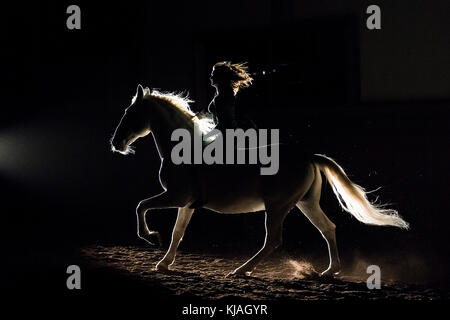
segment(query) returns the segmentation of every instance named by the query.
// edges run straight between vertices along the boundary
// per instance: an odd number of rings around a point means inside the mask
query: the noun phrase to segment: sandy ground
[[[82,249],[82,255],[88,264],[93,268],[105,269],[117,272],[126,277],[136,279],[142,284],[155,284],[174,295],[183,296],[193,296],[204,299],[241,298],[259,300],[276,300],[281,299],[300,300],[431,300],[448,299],[448,294],[427,286],[390,282],[382,282],[381,290],[369,290],[363,278],[353,275],[344,275],[334,278],[320,278],[310,263],[297,259],[277,254],[260,264],[251,277],[242,277],[224,278],[228,273],[245,261],[247,257],[234,257],[184,252],[179,252],[175,263],[169,273],[160,273],[154,269],[155,265],[164,254],[162,250],[140,246],[92,246]]]

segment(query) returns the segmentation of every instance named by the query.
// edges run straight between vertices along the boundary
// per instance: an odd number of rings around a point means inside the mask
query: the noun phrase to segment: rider
[[[229,61],[217,62],[213,67],[210,78],[211,84],[216,90],[215,95],[208,107],[209,112],[213,113],[216,124],[216,129],[221,130],[223,135],[225,133],[225,129],[236,129],[238,126],[238,120],[236,117],[236,113],[235,98],[240,89],[248,87],[251,85],[253,79],[247,72],[247,68],[245,63],[236,63],[234,64]]]
[[[254,79],[247,73],[247,67],[245,63],[232,63],[229,61],[217,62],[213,67],[210,78],[211,85],[216,89],[215,95],[208,107],[208,111],[213,114],[213,118],[216,124],[215,130],[216,128],[222,132],[222,137],[225,138],[225,129],[235,129],[239,127],[239,120],[236,116],[236,109],[235,102],[236,96],[240,89],[249,87]],[[190,206],[190,208],[201,208],[206,202],[199,182],[197,186],[198,193],[195,200]]]

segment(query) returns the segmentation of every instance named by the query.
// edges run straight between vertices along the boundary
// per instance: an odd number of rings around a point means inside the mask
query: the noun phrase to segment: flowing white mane
[[[188,95],[182,92],[178,93],[172,92],[163,92],[153,89],[146,87],[144,90],[144,99],[150,97],[155,98],[169,102],[170,105],[181,111],[185,114],[189,121],[192,121],[200,130],[204,134],[210,132],[215,126],[214,122],[211,118],[198,116],[191,110],[190,105],[193,101],[188,96]],[[135,96],[133,100],[134,103]]]

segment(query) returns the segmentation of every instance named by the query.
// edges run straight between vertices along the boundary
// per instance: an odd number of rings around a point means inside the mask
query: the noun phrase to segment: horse
[[[112,151],[126,155],[134,152],[131,143],[152,133],[161,161],[159,176],[160,183],[164,191],[157,195],[140,201],[136,209],[138,237],[152,245],[161,244],[159,232],[148,229],[145,217],[148,210],[171,208],[178,208],[178,214],[173,230],[170,245],[165,255],[156,265],[156,271],[168,272],[175,260],[176,252],[192,216],[196,208],[191,206],[198,198],[198,190],[202,190],[207,200],[201,207],[220,213],[233,214],[265,211],[265,240],[263,246],[257,253],[228,275],[250,275],[257,265],[261,261],[282,244],[282,229],[285,216],[296,206],[318,230],[325,240],[328,248],[329,266],[319,275],[332,277],[340,272],[341,266],[336,240],[336,225],[329,219],[321,208],[320,203],[322,184],[322,173],[331,186],[341,207],[362,223],[380,226],[393,226],[408,230],[409,224],[393,209],[389,209],[382,205],[370,202],[364,189],[350,180],[340,165],[327,156],[318,154],[306,155],[294,151],[292,146],[288,146],[284,152],[286,156],[280,157],[279,171],[273,175],[261,175],[255,166],[230,165],[216,164],[211,165],[173,164],[170,156],[174,143],[171,139],[172,132],[179,128],[187,129],[191,135],[202,135],[214,128],[214,123],[209,119],[196,116],[190,109],[191,100],[181,94],[161,92],[138,85],[137,92],[118,125],[110,142]]]

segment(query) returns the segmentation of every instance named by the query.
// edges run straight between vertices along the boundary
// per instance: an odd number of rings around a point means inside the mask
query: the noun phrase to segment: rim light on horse
[[[340,262],[336,242],[335,227],[322,210],[319,203],[321,194],[322,173],[330,183],[342,208],[363,223],[381,226],[394,226],[405,229],[409,228],[409,224],[401,218],[395,210],[369,202],[364,189],[351,181],[340,166],[334,160],[322,155],[298,156],[291,147],[284,151],[286,156],[280,157],[280,168],[276,175],[270,176],[259,175],[259,170],[241,166],[215,165],[201,165],[194,169],[194,165],[174,165],[170,160],[171,149],[174,144],[171,140],[171,133],[179,127],[190,131],[192,135],[209,132],[213,127],[213,122],[208,119],[199,119],[189,108],[190,100],[180,95],[152,91],[139,85],[136,94],[121,120],[111,140],[111,150],[126,154],[132,153],[131,144],[139,138],[152,133],[161,159],[160,182],[165,191],[160,194],[141,201],[136,209],[138,236],[153,245],[154,239],[160,240],[159,233],[148,229],[145,217],[150,209],[178,208],[178,216],[174,227],[170,246],[166,254],[156,266],[157,270],[166,271],[175,260],[176,251],[194,211],[190,206],[196,199],[200,187],[208,200],[202,207],[222,213],[245,213],[265,210],[266,239],[263,246],[257,253],[231,274],[250,274],[259,262],[281,245],[283,220],[293,207],[297,206],[323,236],[328,246],[330,264],[321,275],[332,275],[340,272]]]

